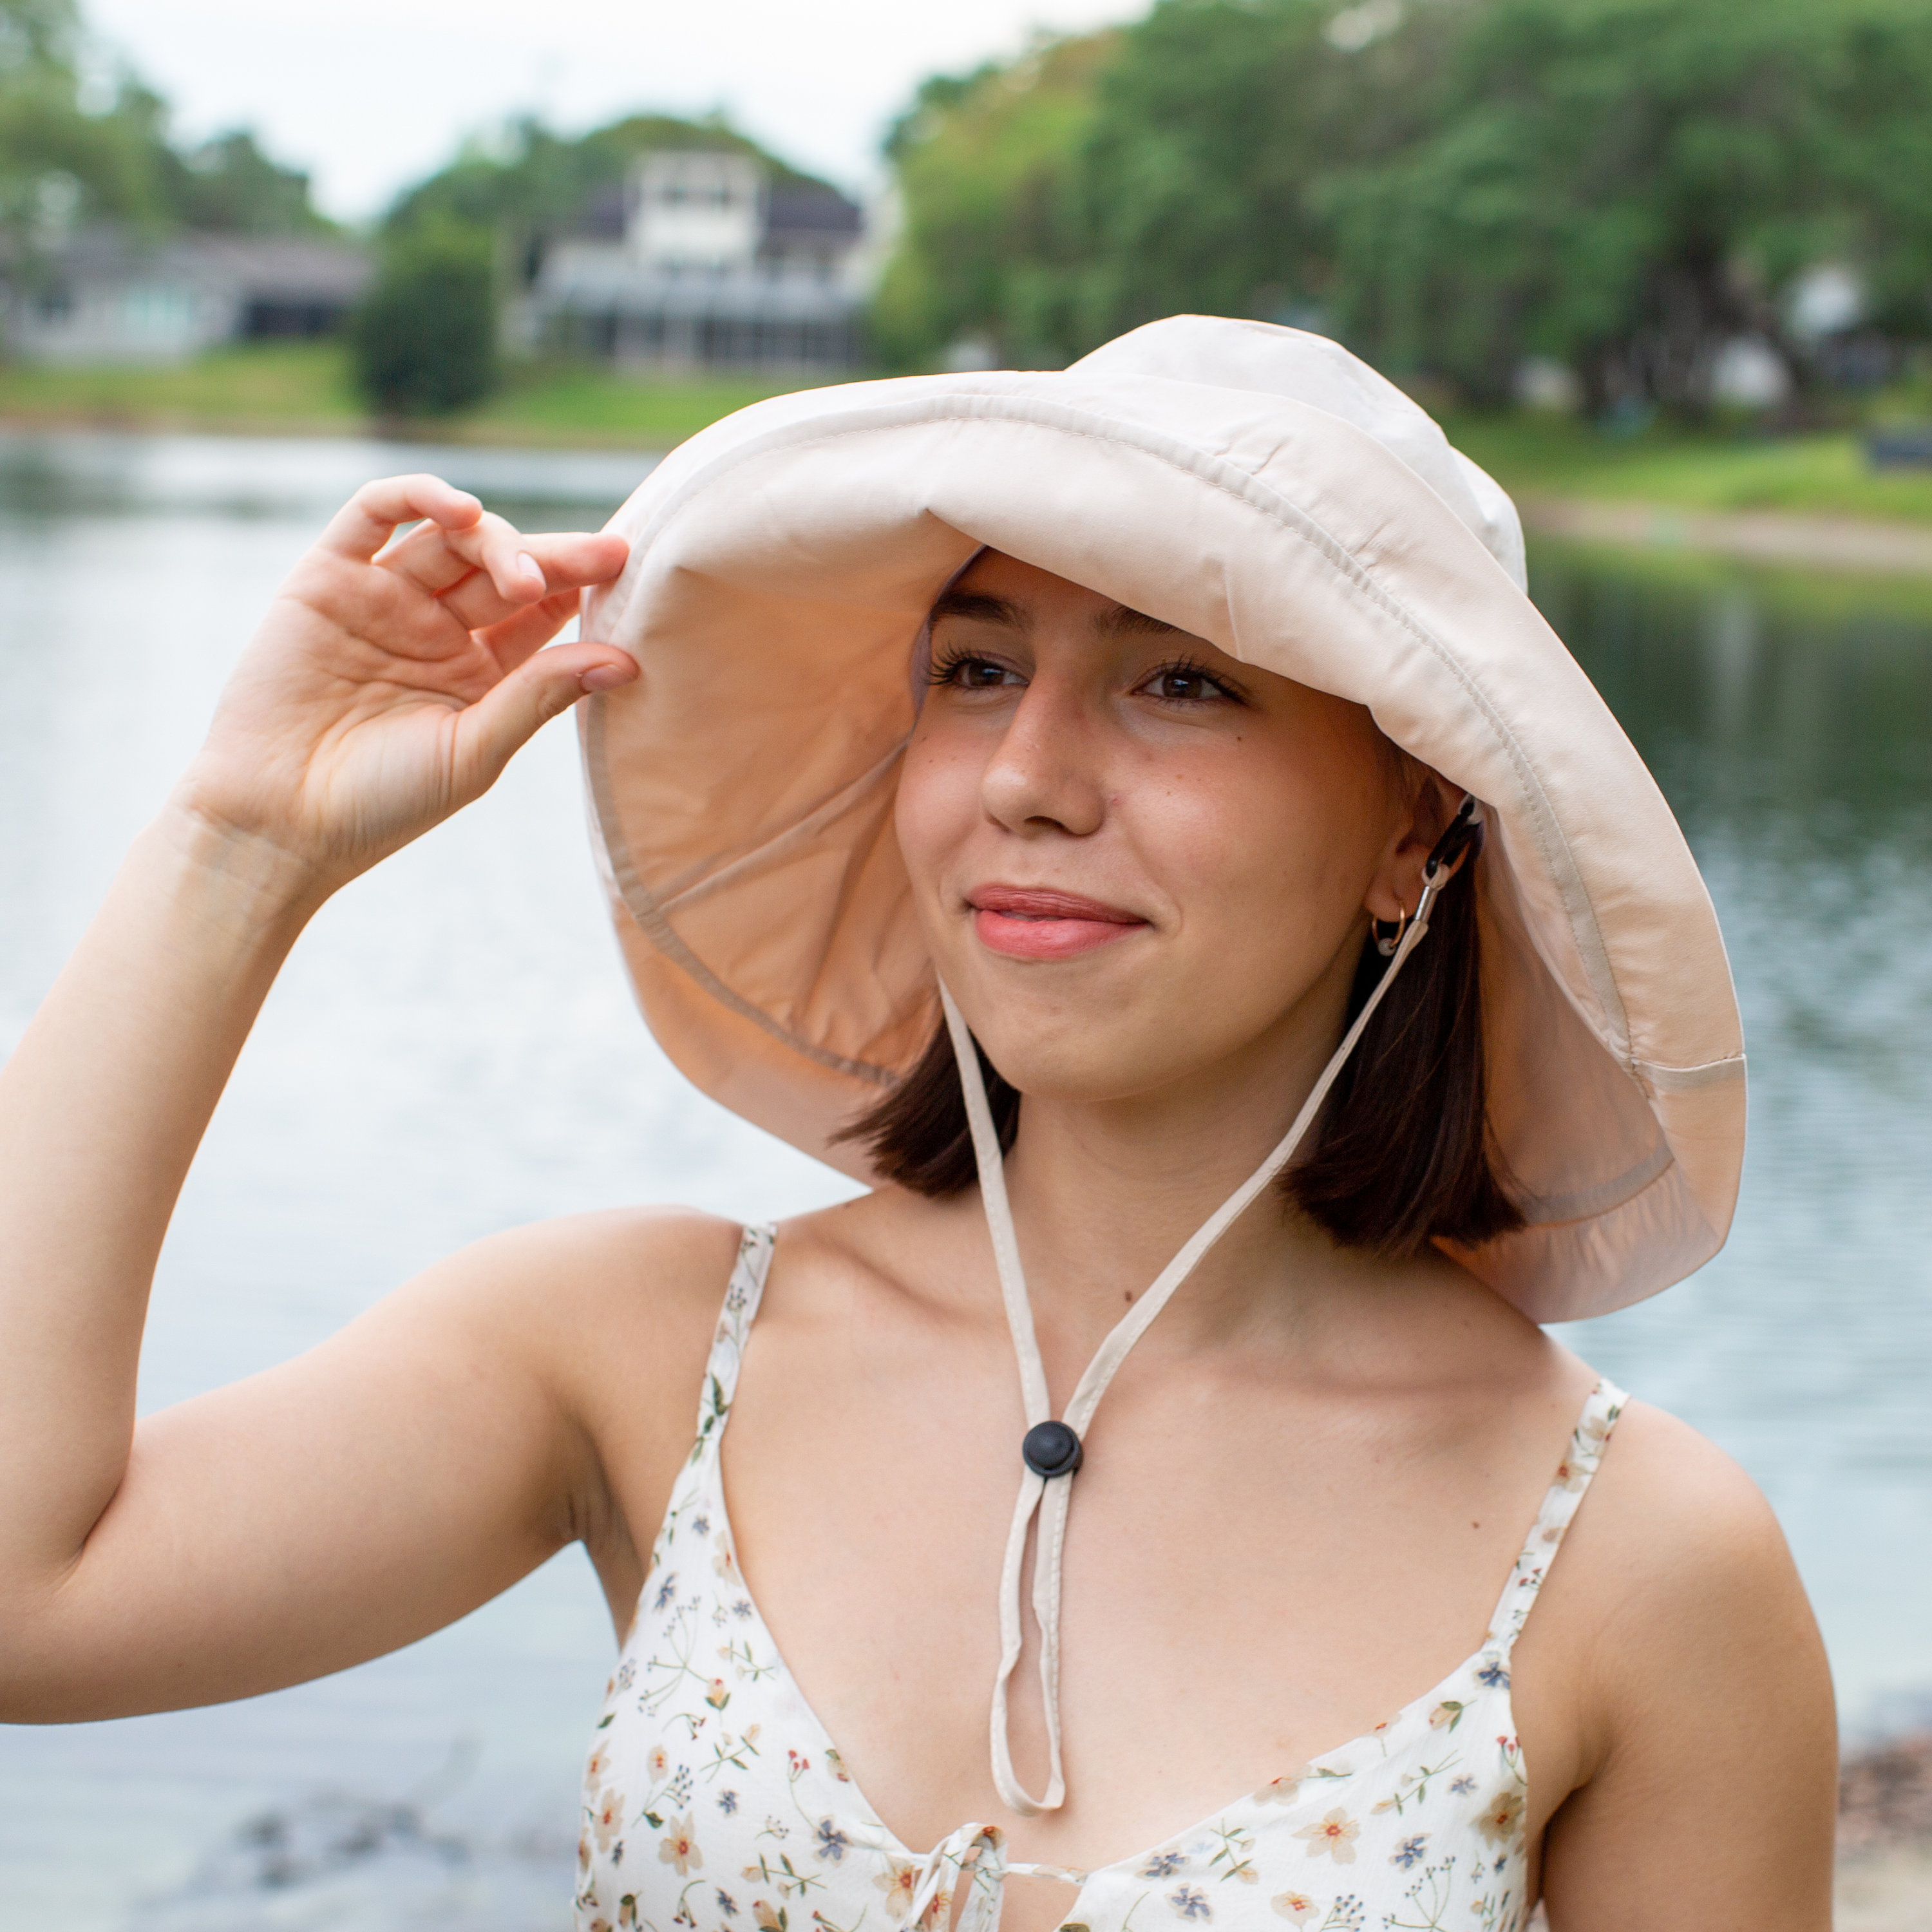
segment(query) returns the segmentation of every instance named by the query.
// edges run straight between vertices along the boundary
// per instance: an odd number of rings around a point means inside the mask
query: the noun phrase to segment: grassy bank
[[[1519,497],[1637,502],[1695,512],[1780,511],[1817,515],[1932,523],[1932,472],[1872,473],[1851,434],[1785,437],[1655,427],[1634,436],[1613,436],[1568,419],[1522,416],[1458,418],[1449,425],[1456,440]],[[322,343],[237,346],[175,368],[50,368],[0,363],[0,422],[264,434],[356,434],[370,428],[352,389],[342,346]],[[629,377],[587,365],[513,366],[502,389],[474,410],[408,428],[414,436],[470,442],[663,449],[744,404],[801,385],[737,377],[685,381]]]
[[[16,427],[92,427],[138,430],[273,434],[370,434],[374,428],[354,392],[342,346],[326,342],[237,345],[176,367],[61,368],[0,362],[0,422]],[[406,426],[412,437],[472,443],[660,449],[669,447],[736,409],[801,384],[753,380],[640,380],[580,365],[513,367],[502,388],[478,407],[456,416]]]
[[[1693,432],[1658,426],[1636,436],[1615,436],[1565,418],[1525,416],[1462,418],[1449,425],[1454,440],[1518,496],[1636,501],[1690,511],[1730,512],[1772,510],[1816,515],[1932,522],[1932,470],[1874,472],[1856,436],[1845,434],[1773,437],[1748,433]]]
[[[339,344],[299,343],[254,345],[222,350],[179,365],[78,367],[0,362],[0,419],[16,426],[84,426],[142,430],[182,429],[264,433],[352,432],[359,427],[363,413],[350,385],[346,359]]]

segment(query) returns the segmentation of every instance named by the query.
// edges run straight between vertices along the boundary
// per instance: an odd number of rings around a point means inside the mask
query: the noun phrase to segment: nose
[[[1041,674],[1027,687],[982,777],[982,807],[994,820],[1015,832],[1058,830],[1075,836],[1086,836],[1098,829],[1104,818],[1106,794],[1099,769],[1102,755],[1099,724],[1068,680]]]

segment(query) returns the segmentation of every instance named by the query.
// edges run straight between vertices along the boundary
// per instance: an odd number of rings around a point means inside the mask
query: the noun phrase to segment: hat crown
[[[1514,503],[1498,484],[1451,445],[1436,422],[1403,392],[1337,342],[1310,332],[1264,322],[1190,315],[1148,323],[1099,348],[1071,366],[1081,373],[1143,375],[1280,397],[1322,410],[1370,436],[1426,482],[1481,542],[1520,590],[1528,587],[1524,538]]]

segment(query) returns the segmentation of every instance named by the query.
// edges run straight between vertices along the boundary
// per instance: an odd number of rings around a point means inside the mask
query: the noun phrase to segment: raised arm
[[[312,1360],[144,1426],[132,1460],[137,1359],[152,1275],[181,1184],[230,1072],[280,963],[308,920],[334,890],[487,790],[520,743],[584,693],[635,676],[628,656],[596,643],[543,649],[592,585],[622,568],[622,540],[598,536],[526,537],[432,477],[371,484],[357,495],[286,580],[224,695],[206,744],[158,820],[136,842],[100,914],[0,1076],[0,1720],[64,1718],[247,1693],[422,1634],[418,1628],[310,1628],[274,1580],[310,1568],[326,1613],[327,1514],[362,1510],[374,1564],[392,1560],[355,1466],[358,1440],[386,1457],[424,1450],[424,1487],[436,1498],[436,1450],[418,1441],[466,1388],[497,1401],[500,1427],[472,1458],[474,1502],[502,1532],[481,1568],[460,1564],[448,1604],[412,1605],[402,1623],[459,1613],[554,1548],[559,1455],[528,1378],[512,1385],[493,1350],[488,1279],[469,1339],[426,1375],[419,1345],[448,1289],[431,1286],[358,1342],[354,1330]],[[256,1593],[260,1616],[237,1626],[213,1604],[224,1589]],[[129,1596],[153,1613],[148,1654],[136,1654]],[[302,1561],[250,1536],[280,1522]]]

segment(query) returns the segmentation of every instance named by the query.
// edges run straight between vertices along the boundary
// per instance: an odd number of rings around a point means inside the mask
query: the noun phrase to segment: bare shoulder
[[[432,1310],[487,1335],[548,1376],[560,1390],[590,1399],[613,1360],[620,1360],[635,1396],[695,1387],[742,1232],[737,1224],[684,1208],[654,1207],[614,1210],[528,1224],[494,1235],[458,1251],[425,1272],[406,1293]]]
[[[1566,1570],[1613,1572],[1621,1582],[1604,1610],[1621,1622],[1669,1623],[1722,1609],[1727,1620],[1784,1599],[1798,1585],[1787,1546],[1774,1515],[1756,1484],[1732,1457],[1684,1421],[1644,1402],[1626,1402],[1566,1546]]]
[[[682,1457],[711,1338],[742,1231],[734,1224],[685,1208],[634,1208],[567,1217],[514,1228],[476,1243],[439,1262],[356,1324],[382,1324],[392,1342],[526,1392],[578,1440],[592,1496],[579,1497],[575,1514],[599,1516],[610,1474],[619,1466]]]
[[[1836,1773],[1835,1720],[1828,1668],[1810,1606],[1774,1513],[1753,1480],[1729,1456],[1677,1418],[1634,1401],[1620,1417],[1519,1649],[1520,1682],[1535,1671],[1568,1712],[1576,1750],[1546,1842],[1545,1884],[1552,1924],[1590,1932],[1616,1922],[1672,1928],[1735,1924],[1808,1929],[1827,1924]]]
[[[1626,1402],[1522,1640],[1525,1658],[1558,1646],[1571,1666],[1561,1674],[1592,1712],[1598,1756],[1608,1749],[1622,1718],[1718,1682],[1739,1682],[1756,1667],[1789,1667],[1798,1652],[1817,1654],[1815,1626],[1782,1532],[1763,1493],[1733,1459],[1687,1424],[1647,1402]]]

